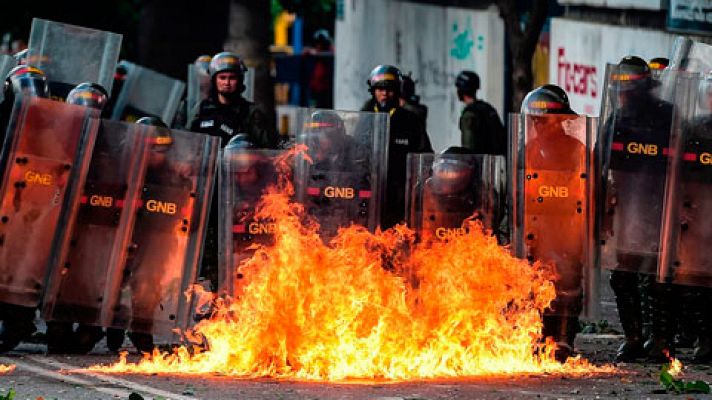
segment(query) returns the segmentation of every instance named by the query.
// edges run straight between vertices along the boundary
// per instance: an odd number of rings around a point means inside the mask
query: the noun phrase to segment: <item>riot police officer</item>
[[[226,146],[232,137],[239,134],[246,134],[249,141],[259,148],[276,148],[278,143],[278,137],[266,115],[256,106],[242,97],[242,93],[246,88],[243,82],[247,68],[238,56],[230,52],[222,52],[215,55],[210,62],[209,68],[211,83],[210,94],[208,98],[200,102],[198,115],[192,123],[190,130],[220,137],[222,141],[222,147]],[[214,194],[212,203],[203,259],[203,273],[215,286],[217,278],[218,226],[218,197]]]
[[[193,188],[189,176],[195,171],[179,170],[169,162],[174,144],[173,135],[164,122],[156,117],[142,117],[136,123],[157,127],[151,141],[144,181],[143,198],[134,223],[130,250],[124,269],[124,279],[121,290],[131,292],[130,301],[115,300],[117,304],[113,324],[118,325],[128,325],[128,337],[140,352],[150,352],[154,346],[152,331],[155,323],[154,315],[158,309],[162,309],[161,301],[165,284],[163,280],[169,272],[165,266],[171,262],[157,248],[167,248],[180,253],[182,239],[176,225],[175,215],[152,212],[148,205],[151,199],[163,199],[175,202],[177,209],[187,208],[190,201],[189,193]],[[123,333],[111,330],[112,346],[123,342]]]
[[[652,310],[652,339],[647,343],[649,354],[644,348],[643,325],[641,304],[642,296],[640,288],[641,274],[654,274],[657,269],[657,263],[667,160],[661,149],[668,148],[672,114],[672,105],[654,96],[655,84],[648,64],[639,57],[631,56],[623,58],[610,76],[611,88],[615,94],[614,115],[608,118],[602,127],[604,139],[598,141],[608,149],[604,155],[604,171],[609,170],[609,176],[603,176],[605,191],[603,203],[607,209],[603,229],[616,239],[606,241],[615,244],[616,264],[611,273],[610,283],[615,295],[625,339],[616,356],[618,361],[632,361],[646,355],[656,361],[667,361],[666,351],[674,353],[675,314],[673,308],[673,285],[651,282],[647,294]],[[645,153],[635,150],[640,143],[659,151]]]
[[[495,109],[490,104],[476,98],[480,85],[480,78],[475,72],[466,70],[460,72],[456,78],[455,84],[457,91],[458,99],[465,104],[459,122],[462,146],[468,148],[477,154],[491,154],[506,155],[507,138],[505,129]]]
[[[71,321],[47,321],[47,344],[49,353],[77,353],[81,354],[88,353],[103,336],[101,327],[81,324],[75,330]],[[69,92],[65,103],[73,104],[100,110],[106,105],[108,97],[106,90],[100,85],[93,83],[81,83]],[[80,296],[87,295],[88,291],[80,286],[84,279],[80,275],[79,278],[69,285],[68,290]],[[81,255],[78,260],[73,259],[73,269],[85,267],[92,268],[98,268],[90,262],[81,262]],[[76,231],[75,241],[81,244],[81,240],[77,241],[77,237],[81,238],[82,234],[92,234],[92,232]],[[96,155],[102,151],[102,146],[99,142],[94,149]],[[84,311],[75,309],[74,313]],[[78,229],[82,229],[82,225],[78,225]]]
[[[2,158],[0,168],[0,173],[4,174],[9,150],[7,131],[10,117],[16,97],[49,97],[49,90],[48,81],[44,73],[40,69],[26,65],[21,65],[12,69],[8,74],[5,81],[5,93],[4,100],[0,108],[0,129],[2,129],[3,141]],[[0,352],[10,351],[19,344],[23,339],[28,337],[37,330],[33,322],[35,315],[35,308],[0,303],[0,319],[2,323],[0,330]]]
[[[190,124],[190,130],[221,137],[223,148],[232,137],[240,133],[244,133],[248,135],[251,141],[261,148],[276,148],[278,138],[270,122],[264,112],[241,96],[245,88],[243,81],[247,68],[238,56],[230,52],[221,52],[212,58],[209,69],[211,82],[211,92],[209,98],[200,103],[197,118]]]
[[[26,96],[49,97],[49,90],[48,81],[43,71],[33,66],[22,65],[18,65],[9,72],[5,80],[3,100],[0,104],[0,129],[3,139],[6,134],[7,126],[16,98],[20,96]]]
[[[356,224],[368,227],[370,199],[363,199],[356,196],[349,198],[339,198],[327,196],[326,187],[343,187],[352,189],[356,193],[372,190],[371,171],[369,167],[371,162],[369,150],[359,140],[347,134],[344,122],[336,111],[328,110],[319,110],[312,113],[306,122],[299,141],[309,147],[307,152],[313,163],[300,162],[296,172],[297,177],[296,190],[299,201],[303,202],[308,213],[319,221],[321,237],[328,240],[336,235],[338,228]],[[366,134],[366,132],[357,132],[357,134]]]
[[[424,125],[427,126],[428,107],[421,103],[420,102],[420,96],[416,95],[416,86],[415,88],[416,81],[414,81],[410,73],[402,76],[400,99],[400,106],[414,113],[420,117]]]
[[[692,361],[696,363],[709,363],[712,359],[712,315],[708,307],[712,302],[712,263],[704,246],[712,239],[712,230],[705,219],[711,210],[712,182],[709,163],[709,155],[712,148],[712,74],[699,81],[698,102],[691,102],[690,108],[697,111],[696,116],[684,126],[682,137],[682,159],[680,163],[679,174],[672,190],[678,197],[667,205],[668,211],[675,210],[678,219],[672,221],[675,232],[672,251],[675,255],[672,274],[666,274],[665,278],[677,284],[681,284],[676,291],[679,295],[680,305],[679,310],[681,331],[689,335],[690,343],[696,339]],[[675,175],[671,170],[668,181]]]
[[[568,132],[566,128],[579,118],[571,109],[560,88],[540,87],[527,94],[522,105],[522,112],[527,119],[524,153],[523,200],[523,231],[527,257],[551,264],[555,267],[557,277],[555,281],[556,297],[543,316],[543,335],[554,339],[557,344],[555,357],[564,362],[573,352],[574,339],[578,331],[578,318],[582,310],[583,289],[582,283],[586,241],[585,210],[587,191],[585,176],[587,153],[586,143]],[[547,189],[552,188],[566,188],[566,196],[547,195]]]
[[[378,65],[371,72],[367,81],[372,97],[364,105],[360,111],[379,112],[389,113],[390,119],[390,132],[388,162],[387,184],[384,207],[381,218],[381,228],[387,229],[404,220],[405,216],[406,159],[408,153],[414,153],[433,152],[429,137],[417,115],[401,107],[399,103],[399,95],[401,88],[401,73],[396,67],[389,65]]]
[[[475,218],[481,221],[485,229],[497,230],[501,218],[497,192],[496,194],[497,179],[489,174],[492,162],[497,161],[485,155],[475,155],[467,148],[452,146],[437,154],[432,163],[430,177],[424,180],[422,188],[415,188],[423,193],[418,193],[416,198],[422,196],[422,212],[415,212],[414,216],[422,215],[422,221],[413,221],[412,224],[421,228],[421,240],[427,240],[431,238],[446,239],[451,232],[455,232],[462,227],[463,221],[475,214]],[[411,207],[420,201],[412,199]]]
[[[241,262],[254,256],[256,244],[270,246],[275,242],[273,232],[269,230],[252,230],[251,226],[274,223],[270,220],[261,220],[255,217],[256,208],[268,186],[277,185],[278,173],[273,161],[279,151],[268,151],[256,149],[245,134],[234,136],[225,148],[222,173],[220,190],[224,191],[221,204],[225,205],[222,216],[223,231],[232,243],[223,242],[231,253],[226,254],[227,261],[222,264],[224,269],[221,273],[220,292],[238,299],[243,293],[245,278],[244,271],[238,271]]]
[[[668,67],[669,63],[669,59],[664,57],[654,57],[656,58],[652,58],[649,62],[649,66],[652,72],[653,71],[661,71]]]

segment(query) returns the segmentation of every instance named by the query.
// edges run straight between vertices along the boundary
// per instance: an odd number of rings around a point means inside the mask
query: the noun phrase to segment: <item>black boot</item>
[[[135,332],[131,332],[127,334],[129,338],[139,352],[144,353],[151,353],[154,348],[154,344],[152,335],[150,334]]]
[[[110,328],[106,329],[107,342],[107,346],[111,352],[118,352],[123,344],[125,337],[125,331],[122,329]]]
[[[631,362],[646,355],[643,350],[642,316],[641,301],[639,290],[639,278],[637,273],[616,270],[611,272],[610,283],[615,295],[620,319],[625,335],[625,341],[618,349],[615,360],[618,362]]]
[[[551,337],[556,343],[556,348],[554,355],[556,360],[563,363],[570,357],[575,356],[574,347],[574,341],[578,328],[578,317],[567,317],[551,315],[544,315],[543,320],[544,325],[543,332],[544,337]]]
[[[46,322],[47,328],[46,333],[48,353],[51,354],[69,354],[74,353],[75,340],[72,322],[48,321]]]
[[[675,294],[676,288],[674,285],[665,283],[655,283],[650,286],[649,298],[652,312],[652,336],[650,340],[650,350],[648,354],[648,361],[658,363],[668,362],[670,357],[674,357],[676,352],[674,340],[675,332],[678,322],[675,310],[677,303]]]
[[[3,304],[5,318],[2,322],[2,326],[0,329],[0,352],[6,352],[12,350],[22,341],[30,337],[36,331],[36,327],[34,324],[35,308]]]
[[[104,335],[101,327],[85,325],[80,324],[75,333],[75,348],[76,354],[88,354],[103,337]]]
[[[680,290],[684,292],[682,308],[686,310],[692,318],[688,323],[688,328],[697,339],[695,343],[692,362],[700,364],[706,364],[712,361],[712,315],[707,308],[712,302],[712,289],[699,287],[685,287]]]

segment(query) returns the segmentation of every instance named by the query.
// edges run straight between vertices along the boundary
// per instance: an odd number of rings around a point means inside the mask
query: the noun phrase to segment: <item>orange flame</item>
[[[683,365],[678,359],[674,358],[672,358],[670,363],[670,367],[668,371],[669,374],[674,377],[680,376],[682,373]]]
[[[0,364],[0,374],[7,374],[12,372],[16,369],[16,365],[12,364]]]
[[[669,367],[667,372],[673,377],[677,377],[682,375],[683,365],[677,358],[671,357],[669,351],[665,348],[664,353],[664,354],[670,361]]]
[[[293,190],[284,178],[277,188],[270,188],[262,199],[256,218],[269,218],[277,223],[274,246],[258,248],[253,257],[241,264],[239,269],[246,282],[239,298],[220,302],[213,316],[200,322],[190,333],[195,342],[208,343],[209,349],[181,347],[168,354],[156,350],[135,364],[127,362],[126,353],[115,365],[90,367],[95,371],[122,373],[220,374],[247,377],[269,376],[312,380],[383,379],[395,380],[543,372],[586,373],[612,369],[594,367],[578,357],[560,365],[553,357],[555,346],[551,340],[542,343],[542,312],[556,296],[550,269],[515,258],[474,220],[465,221],[465,234],[440,242],[416,243],[412,231],[403,226],[374,234],[359,226],[341,229],[337,237],[328,244],[321,242],[315,222],[305,223],[303,206],[288,201]]]

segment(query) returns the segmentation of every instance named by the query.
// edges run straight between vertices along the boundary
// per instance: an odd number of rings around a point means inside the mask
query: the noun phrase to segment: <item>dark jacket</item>
[[[190,125],[190,130],[215,136],[221,137],[223,148],[231,138],[240,133],[246,133],[257,148],[276,148],[278,138],[265,113],[252,103],[241,97],[234,105],[224,105],[219,103],[211,98],[204,100],[200,103],[198,113]]]
[[[461,141],[462,147],[468,148],[476,154],[489,154],[506,155],[507,138],[505,129],[495,109],[489,104],[483,101],[476,100],[464,108],[459,121],[459,125],[461,133]]]
[[[382,209],[381,222],[381,227],[387,229],[404,220],[405,216],[406,167],[407,153],[425,153],[433,151],[429,138],[421,119],[415,114],[400,107],[396,107],[390,116],[389,149],[388,157],[387,184],[385,196],[385,205]],[[370,98],[360,110],[372,112],[378,111],[375,100]]]

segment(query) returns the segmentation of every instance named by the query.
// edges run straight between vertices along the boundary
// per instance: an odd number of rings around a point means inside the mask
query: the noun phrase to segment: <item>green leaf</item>
[[[13,400],[15,396],[16,393],[14,388],[11,388],[8,393],[4,396],[3,395],[2,400]]]
[[[710,386],[706,382],[697,380],[699,381],[693,381],[684,383],[684,393],[695,393],[710,394]]]
[[[668,371],[671,365],[668,364],[663,364],[660,375],[660,382],[665,389],[669,391],[673,391],[679,394],[683,392],[684,388],[684,384],[680,380],[676,380]]]
[[[670,367],[669,363],[662,366],[660,377],[660,384],[668,391],[672,391],[678,394],[694,394],[698,393],[707,394],[711,392],[710,386],[705,381],[698,381],[686,382],[674,378],[668,371]]]
[[[664,387],[668,390],[672,390],[675,381],[671,374],[668,372],[669,366],[669,364],[665,364],[662,368],[660,374],[660,382],[663,387]]]

